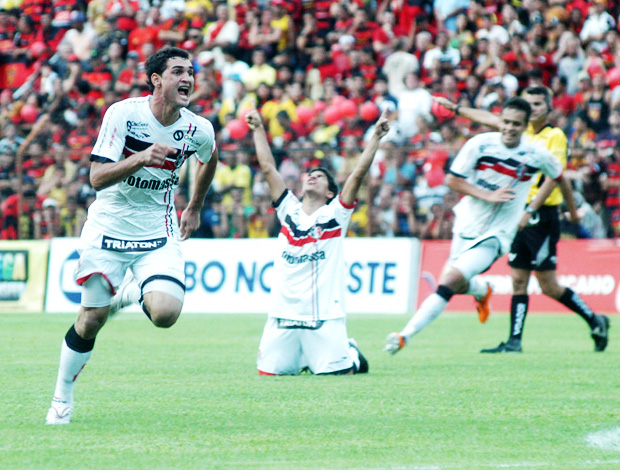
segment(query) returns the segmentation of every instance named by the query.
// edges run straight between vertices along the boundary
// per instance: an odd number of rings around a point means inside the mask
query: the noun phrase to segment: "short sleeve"
[[[97,140],[91,154],[91,160],[96,161],[102,158],[116,162],[120,161],[123,152],[127,130],[126,119],[127,113],[125,112],[123,102],[119,102],[112,105],[105,113]]]
[[[210,161],[213,155],[217,149],[214,132],[213,126],[209,120],[205,119],[200,119],[202,130],[204,134],[204,140],[203,144],[199,147],[196,153],[198,160],[202,163],[206,163]]]
[[[477,136],[467,141],[458,153],[450,167],[450,172],[456,176],[467,178],[472,175],[473,172],[477,163],[479,140]]]

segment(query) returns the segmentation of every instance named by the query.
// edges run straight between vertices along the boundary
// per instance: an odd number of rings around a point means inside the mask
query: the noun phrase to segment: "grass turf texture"
[[[509,321],[505,315],[495,315],[483,326],[471,315],[443,315],[394,358],[381,351],[386,334],[405,325],[406,316],[350,316],[348,329],[370,361],[370,375],[341,377],[258,377],[254,360],[264,320],[264,316],[184,315],[171,330],[158,330],[137,314],[122,315],[101,330],[92,358],[76,386],[76,406],[71,426],[44,426],[44,420],[54,387],[61,341],[74,315],[0,315],[1,398],[0,431],[0,469],[13,469],[149,469],[490,469],[503,468],[620,469],[620,442],[607,443],[605,450],[588,445],[589,434],[607,431],[620,435],[620,402],[619,345],[614,339],[613,317],[609,351],[595,354],[586,325],[577,316],[529,315],[523,355],[481,355],[478,350],[504,340]]]

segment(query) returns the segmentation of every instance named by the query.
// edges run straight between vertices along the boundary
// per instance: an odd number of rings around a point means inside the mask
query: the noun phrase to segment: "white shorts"
[[[464,239],[455,233],[452,240],[449,259],[447,264],[455,268],[468,280],[474,276],[482,273],[489,269],[494,262],[502,255],[500,241],[495,237],[490,237],[486,239],[478,239],[474,240]]]
[[[108,282],[112,296],[122,282],[129,268],[142,289],[146,283],[156,280],[169,280],[184,288],[185,272],[185,265],[179,241],[174,238],[165,238],[154,240],[135,241],[112,239],[99,233],[93,234],[88,230],[84,230],[80,239],[81,245],[80,258],[74,274],[76,282],[81,285],[87,279],[94,274],[99,274]]]
[[[257,367],[260,373],[278,375],[298,375],[304,367],[308,367],[312,373],[317,374],[331,373],[350,369],[355,365],[349,349],[345,318],[325,320],[318,329],[301,328],[286,324],[292,321],[269,317],[264,329],[259,348]]]

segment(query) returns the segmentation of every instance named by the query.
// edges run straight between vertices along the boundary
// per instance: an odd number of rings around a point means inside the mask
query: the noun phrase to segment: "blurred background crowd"
[[[620,7],[617,1],[595,0],[279,0],[0,0],[0,239],[78,236],[95,193],[89,185],[89,157],[104,113],[111,104],[127,97],[147,95],[143,61],[154,51],[173,44],[191,52],[196,72],[196,85],[189,109],[209,119],[215,127],[221,161],[204,209],[198,237],[269,237],[279,232],[269,192],[254,155],[251,136],[243,118],[255,106],[263,116],[276,159],[290,189],[298,193],[304,172],[315,165],[329,168],[343,183],[359,156],[381,110],[389,109],[393,128],[383,140],[352,219],[350,236],[414,236],[426,239],[450,239],[456,195],[443,184],[444,173],[466,138],[486,130],[433,105],[432,96],[443,96],[463,105],[498,111],[504,102],[528,85],[545,85],[554,91],[551,124],[562,128],[568,136],[570,152],[567,175],[571,177],[582,217],[581,225],[564,224],[564,238],[620,237]],[[192,189],[192,167],[183,172],[176,200],[180,214]]]

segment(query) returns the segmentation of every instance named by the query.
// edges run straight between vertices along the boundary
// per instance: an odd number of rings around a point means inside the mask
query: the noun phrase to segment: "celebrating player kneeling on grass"
[[[508,251],[516,232],[527,225],[531,216],[545,200],[558,182],[563,193],[571,189],[562,175],[563,165],[546,149],[522,136],[526,128],[531,112],[531,105],[522,98],[512,98],[506,102],[501,114],[500,132],[483,133],[472,138],[462,147],[452,164],[445,182],[450,188],[465,195],[455,207],[456,218],[454,225],[450,255],[439,281],[438,291],[426,298],[412,318],[401,332],[388,335],[384,349],[393,355],[404,347],[414,335],[422,330],[442,312],[454,294],[471,294],[477,298],[479,314],[483,320],[488,316],[491,287],[478,275],[488,270],[495,261]],[[532,201],[526,211],[525,205],[532,179],[539,171],[548,176],[540,189],[538,197]]]
[[[138,303],[155,326],[165,328],[172,326],[178,319],[183,305],[185,286],[184,264],[179,241],[187,238],[198,228],[200,211],[216,168],[218,158],[211,122],[186,110],[194,85],[193,67],[187,52],[177,48],[168,48],[155,53],[146,62],[147,80],[152,96],[124,100],[111,106],[105,114],[99,135],[91,156],[90,181],[98,196],[90,207],[80,240],[80,258],[75,274],[76,280],[82,287],[81,306],[77,320],[67,333],[61,347],[60,364],[55,392],[46,420],[47,424],[69,424],[73,411],[73,390],[77,378],[90,356],[98,333],[110,314],[131,303]],[[196,155],[201,164],[197,169],[195,190],[187,207],[182,213],[179,227],[174,206],[174,194],[179,181],[179,169],[190,155]]]
[[[282,226],[278,239],[278,255],[275,260],[271,297],[272,303],[260,343],[257,366],[261,375],[295,375],[306,369],[315,374],[343,374],[368,372],[368,364],[353,339],[348,339],[345,318],[345,263],[343,251],[343,242],[351,216],[357,203],[356,195],[378,149],[380,140],[389,130],[388,119],[385,110],[377,122],[371,139],[339,194],[337,184],[327,169],[319,167],[310,170],[303,183],[303,196],[301,201],[288,189],[276,166],[260,116],[257,111],[252,111],[245,117],[252,130],[258,161],[268,183],[278,218]]]

